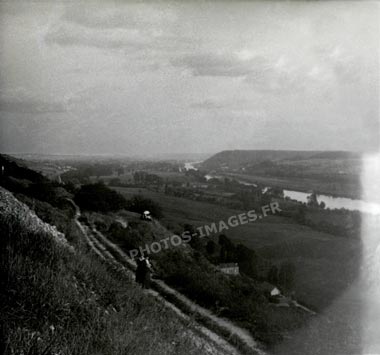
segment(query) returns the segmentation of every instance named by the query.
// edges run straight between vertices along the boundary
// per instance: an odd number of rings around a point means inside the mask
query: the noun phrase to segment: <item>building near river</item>
[[[237,263],[223,263],[218,265],[218,269],[222,272],[229,275],[239,275],[239,267]]]
[[[267,297],[277,297],[281,295],[281,292],[278,287],[266,281],[260,284],[260,289],[265,293]]]

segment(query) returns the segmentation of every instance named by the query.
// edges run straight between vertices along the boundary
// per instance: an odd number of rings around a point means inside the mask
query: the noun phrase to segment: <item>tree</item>
[[[194,250],[201,251],[203,246],[199,236],[196,230],[193,225],[186,223],[183,226],[185,232],[191,236],[191,239],[189,243],[190,245]]]
[[[307,204],[312,207],[318,207],[318,204],[317,195],[314,191],[312,194],[307,197],[307,202],[308,200]]]
[[[112,178],[111,180],[110,178],[109,185],[112,186],[121,186],[121,180],[118,178]]]
[[[210,255],[214,254],[216,249],[216,245],[214,241],[211,240],[207,242],[206,246],[206,250],[209,255]]]
[[[124,174],[124,168],[122,167],[118,167],[116,171],[117,171],[117,175],[119,176]]]
[[[157,218],[161,218],[163,214],[162,213],[162,209],[160,205],[154,201],[148,198],[146,198],[141,195],[136,195],[126,202],[126,209],[140,214],[147,210],[151,213],[153,217]]]
[[[277,266],[275,265],[273,265],[270,269],[268,273],[268,274],[267,278],[269,282],[275,285],[277,285],[279,281],[279,271]]]
[[[275,187],[269,187],[266,191],[266,193],[264,194],[271,196],[271,197],[284,198],[284,193],[283,189]]]
[[[296,269],[294,264],[290,262],[285,262],[280,266],[279,277],[279,283],[286,291],[290,291],[293,288],[295,279],[295,275]]]
[[[255,251],[252,250],[248,248],[241,244],[238,244],[236,248],[236,259],[238,262],[239,266],[239,270],[248,276],[252,278],[257,278],[258,276],[258,269],[257,264],[258,262],[257,257]]]
[[[235,252],[235,247],[233,243],[228,239],[226,235],[222,234],[219,236],[220,254],[220,261],[223,262],[231,262],[235,261],[236,257]]]
[[[82,209],[103,212],[114,211],[119,210],[125,208],[127,202],[123,196],[115,191],[109,188],[103,183],[98,183],[94,184],[83,185],[80,189],[76,194],[74,200]]]

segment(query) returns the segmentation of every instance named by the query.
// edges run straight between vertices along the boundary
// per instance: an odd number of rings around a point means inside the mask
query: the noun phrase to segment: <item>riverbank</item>
[[[323,202],[325,204],[325,208],[332,209],[346,209],[352,211],[358,211],[364,213],[368,213],[376,215],[380,215],[380,204],[373,202],[360,200],[361,196],[356,193],[352,194],[325,194],[321,193],[321,190],[315,190],[308,188],[299,188],[295,189],[291,188],[291,185],[283,183],[279,183],[277,178],[274,182],[273,179],[239,174],[225,173],[221,173],[218,175],[213,175],[209,174],[205,176],[209,179],[214,177],[219,179],[225,177],[234,178],[240,183],[246,185],[258,186],[259,183],[265,186],[264,188],[271,187],[283,189],[285,198],[289,198],[296,201],[304,203],[308,202],[308,197],[313,191],[317,191],[317,199],[319,203]],[[299,186],[296,182],[293,186]],[[352,196],[359,196],[359,198],[355,198]]]
[[[291,190],[308,193],[314,191],[320,194],[329,195],[333,197],[339,197],[353,199],[361,199],[361,188],[354,184],[342,186],[339,184],[330,184],[321,182],[317,180],[310,179],[288,178],[290,179],[285,178],[269,177],[257,175],[251,175],[232,173],[220,173],[220,175],[241,180],[250,183],[258,183],[267,186],[275,187],[283,189]]]

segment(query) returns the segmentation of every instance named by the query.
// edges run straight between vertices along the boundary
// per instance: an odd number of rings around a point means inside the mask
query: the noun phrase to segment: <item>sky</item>
[[[0,153],[152,155],[171,153],[214,153],[227,149],[269,149],[373,151],[379,148],[379,69],[380,7],[378,2],[352,1],[238,2],[234,1],[154,2],[48,2],[0,2]]]

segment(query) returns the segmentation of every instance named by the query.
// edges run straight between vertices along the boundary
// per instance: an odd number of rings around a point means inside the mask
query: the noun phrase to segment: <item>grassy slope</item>
[[[0,344],[4,344],[6,354],[94,354],[198,354],[203,352],[201,345],[196,346],[191,339],[185,324],[161,305],[147,296],[122,274],[115,270],[110,269],[80,248],[74,254],[60,245],[47,233],[29,231],[21,227],[18,219],[0,216],[1,233],[0,246],[0,271],[1,275],[0,296]],[[72,241],[76,236],[71,236]]]
[[[297,151],[261,151],[238,150],[234,151],[223,151],[216,154],[202,163],[203,168],[209,170],[219,170],[224,166],[228,166],[229,175],[248,181],[257,182],[269,186],[276,186],[282,188],[308,192],[312,190],[318,191],[319,193],[345,197],[360,198],[361,194],[360,175],[362,167],[361,157],[359,153],[333,151],[327,152]],[[261,166],[260,162],[272,160],[272,165]],[[236,174],[237,171],[243,167],[247,169],[245,174]]]
[[[316,309],[321,309],[329,305],[354,279],[359,269],[361,258],[360,252],[361,248],[360,241],[352,240],[326,233],[319,232],[305,226],[297,224],[288,218],[276,216],[269,216],[259,222],[243,225],[224,232],[233,242],[239,242],[257,251],[274,262],[280,262],[286,260],[292,261],[297,266],[295,291],[299,300]],[[221,220],[227,221],[228,217],[242,212],[221,206],[174,197],[144,189],[122,188],[114,188],[118,191],[128,197],[141,191],[143,195],[156,201],[162,206],[164,213],[163,223],[169,225],[171,230],[180,229],[179,224],[188,223],[198,226]]]
[[[233,173],[229,173],[225,176],[236,178],[248,182],[259,183],[265,186],[279,187],[279,188],[304,192],[317,191],[321,194],[330,195],[340,197],[346,197],[356,199],[360,199],[361,195],[361,190],[360,185],[356,183],[331,181],[333,182],[323,182],[318,179],[308,178],[286,177],[281,177],[257,175],[239,174]]]

